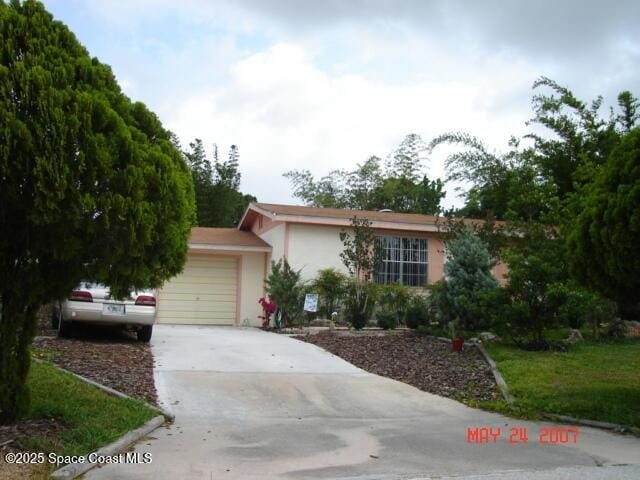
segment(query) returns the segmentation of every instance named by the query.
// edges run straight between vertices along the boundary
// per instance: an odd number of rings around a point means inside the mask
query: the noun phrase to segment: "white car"
[[[151,337],[156,315],[156,300],[154,291],[134,291],[128,298],[120,300],[111,298],[109,289],[104,285],[91,282],[83,282],[70,294],[68,299],[61,303],[52,313],[52,326],[58,330],[58,336],[63,337],[67,336],[73,323],[89,323],[105,325],[117,325],[131,327],[136,330],[138,340],[148,342]]]

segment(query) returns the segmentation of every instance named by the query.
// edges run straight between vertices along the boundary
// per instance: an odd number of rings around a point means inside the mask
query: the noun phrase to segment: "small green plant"
[[[448,323],[448,329],[449,335],[451,339],[458,339],[464,337],[464,333],[461,320],[456,318]]]

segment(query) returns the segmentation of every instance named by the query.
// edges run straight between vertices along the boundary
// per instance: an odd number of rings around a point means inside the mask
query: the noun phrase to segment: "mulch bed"
[[[328,332],[321,332],[316,334],[294,337],[300,340],[314,344],[369,372],[404,382],[427,392],[466,402],[492,401],[501,398],[490,369],[476,347],[466,346],[461,353],[452,353],[450,344],[411,332],[376,333]]]
[[[48,360],[61,367],[134,397],[142,398],[155,405],[157,398],[153,375],[153,356],[148,343],[138,342],[133,334],[117,328],[78,325],[74,327],[73,338],[59,338],[52,336],[38,336],[34,341],[35,355]]]

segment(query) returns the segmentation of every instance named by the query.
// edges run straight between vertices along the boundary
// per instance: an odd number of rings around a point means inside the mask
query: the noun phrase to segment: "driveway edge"
[[[491,358],[484,348],[481,343],[474,343],[484,358],[488,365],[489,365],[495,380],[506,402],[510,405],[514,405],[514,398],[510,393],[506,382],[499,371],[495,362]]]
[[[113,456],[124,452],[128,447],[164,424],[166,420],[164,416],[158,415],[140,427],[125,434],[117,440],[110,444],[97,450],[86,457]],[[96,462],[87,462],[83,463],[74,463],[64,466],[50,474],[50,478],[57,479],[72,479],[94,468],[100,464]]]

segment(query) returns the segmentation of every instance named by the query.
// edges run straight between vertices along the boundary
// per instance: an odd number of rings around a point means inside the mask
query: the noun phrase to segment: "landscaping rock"
[[[479,334],[479,338],[482,342],[486,343],[498,340],[498,336],[491,332],[482,332]]]
[[[640,337],[640,322],[636,321],[625,321],[626,328],[626,332],[627,336],[632,337]]]
[[[584,339],[580,331],[576,329],[571,329],[569,335],[564,341],[570,344],[574,344],[578,342],[583,341]]]
[[[369,372],[407,383],[427,392],[464,401],[489,401],[501,398],[491,371],[478,349],[471,346],[467,347],[460,353],[452,353],[450,344],[408,331],[396,331],[392,333],[377,332],[373,331],[341,334],[325,331],[314,335],[302,336],[296,338],[319,346],[355,365]]]

